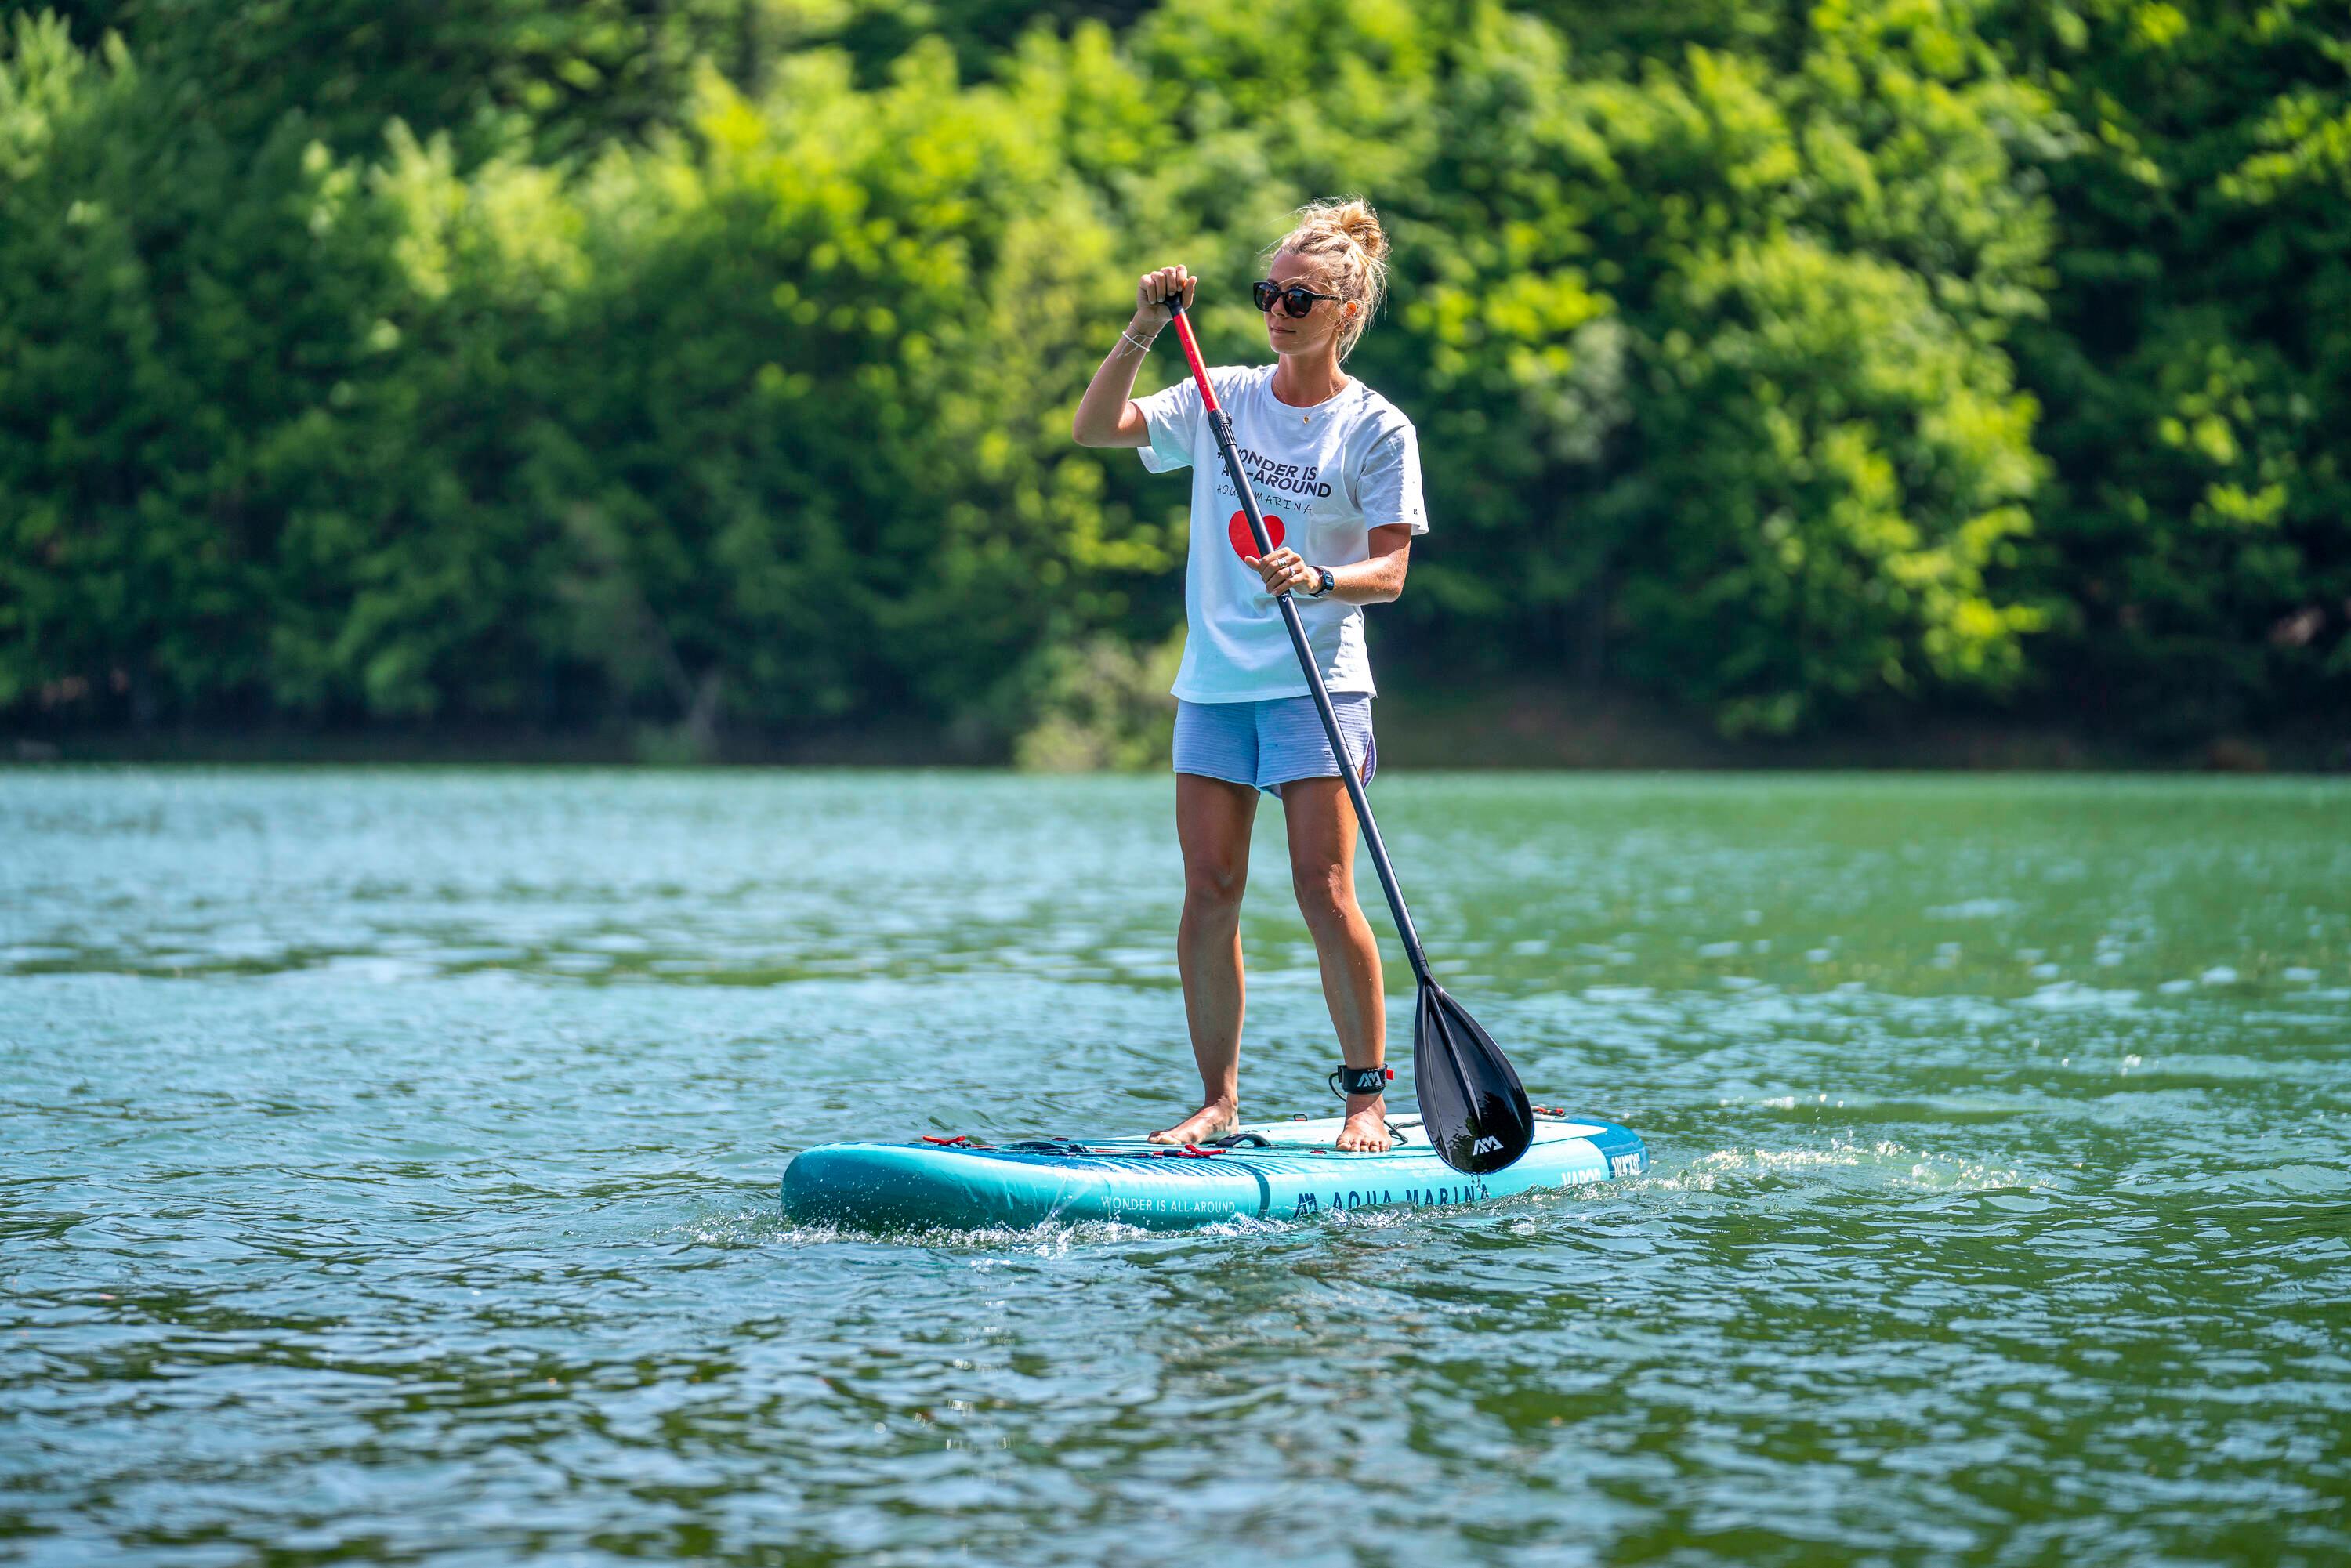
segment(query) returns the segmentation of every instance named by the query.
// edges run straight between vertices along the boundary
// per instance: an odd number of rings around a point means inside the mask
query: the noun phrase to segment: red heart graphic
[[[1237,510],[1228,523],[1228,537],[1238,554],[1245,560],[1256,559],[1258,554],[1245,512]],[[1281,517],[1267,514],[1264,520],[1269,537],[1274,548],[1280,548],[1286,532]]]

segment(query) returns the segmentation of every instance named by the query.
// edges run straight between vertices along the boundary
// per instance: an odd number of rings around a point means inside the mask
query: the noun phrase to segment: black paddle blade
[[[1535,1106],[1526,1103],[1526,1088],[1499,1045],[1440,984],[1428,983],[1420,987],[1420,1004],[1413,1014],[1413,1089],[1420,1097],[1420,1128],[1429,1135],[1429,1145],[1448,1166],[1475,1176],[1515,1163],[1535,1139]]]
[[[1525,1154],[1534,1136],[1531,1105],[1517,1074],[1499,1047],[1461,1005],[1435,983],[1424,983],[1418,992],[1413,1058],[1415,1085],[1426,1135],[1447,1166],[1464,1173],[1483,1174],[1507,1167]]]

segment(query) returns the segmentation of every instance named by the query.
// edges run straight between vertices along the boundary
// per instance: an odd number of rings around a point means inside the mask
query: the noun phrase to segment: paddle
[[[1356,771],[1344,764],[1349,753],[1292,596],[1286,590],[1276,600],[1332,747],[1418,987],[1412,1059],[1415,1085],[1426,1134],[1445,1164],[1464,1173],[1480,1174],[1505,1168],[1524,1155],[1533,1137],[1532,1108],[1517,1075],[1499,1048],[1460,1004],[1434,981]],[[1180,297],[1168,300],[1174,326],[1204,402],[1208,423],[1236,489],[1260,559],[1274,549],[1232,438],[1229,422],[1218,404]]]

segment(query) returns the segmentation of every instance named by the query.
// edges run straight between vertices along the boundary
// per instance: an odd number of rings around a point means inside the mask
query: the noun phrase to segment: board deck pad
[[[1342,1118],[1244,1124],[1241,1130],[1267,1142],[1186,1152],[1134,1136],[1019,1140],[993,1145],[966,1141],[831,1144],[810,1149],[790,1162],[780,1183],[783,1209],[799,1223],[841,1223],[867,1229],[1023,1228],[1051,1222],[1115,1221],[1151,1228],[1185,1228],[1243,1218],[1290,1220],[1354,1209],[1476,1204],[1537,1189],[1566,1187],[1636,1176],[1647,1169],[1648,1156],[1641,1137],[1619,1124],[1539,1112],[1531,1147],[1518,1162],[1499,1171],[1468,1176],[1442,1163],[1416,1115],[1392,1117],[1397,1145],[1385,1153],[1345,1153],[1334,1147]]]

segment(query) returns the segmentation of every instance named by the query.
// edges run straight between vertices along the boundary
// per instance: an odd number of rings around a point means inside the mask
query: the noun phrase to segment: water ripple
[[[875,1236],[786,1223],[774,1184],[792,1151],[839,1137],[962,1130],[993,1137],[1146,1124],[1188,1081],[1168,939],[1179,889],[1165,780],[1041,780],[945,774],[37,770],[0,777],[0,1552],[25,1563],[1096,1563],[1189,1553],[1311,1563],[2329,1561],[2349,1556],[2351,1352],[2351,790],[2284,781],[1395,777],[1379,793],[1397,862],[1445,972],[1543,1097],[1620,1118],[1651,1140],[1646,1178],[1479,1207],[1159,1234],[1114,1226]],[[1249,1094],[1268,1113],[1327,1104],[1328,1026],[1269,811],[1243,938],[1251,956]]]

